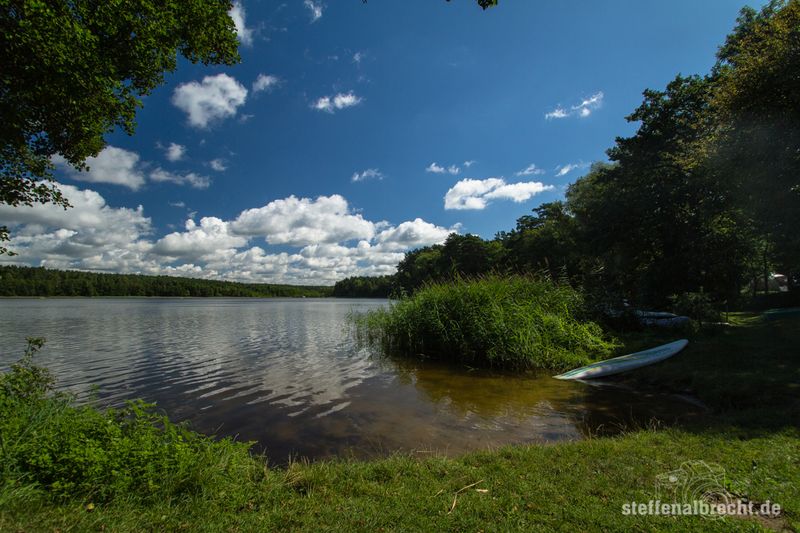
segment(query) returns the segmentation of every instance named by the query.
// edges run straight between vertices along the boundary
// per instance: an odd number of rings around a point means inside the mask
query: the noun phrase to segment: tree
[[[576,221],[563,200],[543,204],[533,209],[534,215],[525,215],[517,220],[516,228],[510,232],[497,235],[507,250],[506,254],[511,266],[519,272],[529,272],[546,271],[554,278],[564,275],[575,277],[580,273],[581,253],[582,245],[576,241]]]
[[[178,53],[192,62],[230,65],[239,61],[234,23],[228,15],[232,5],[230,0],[49,0],[0,0],[0,115],[4,118],[0,132],[0,202],[13,206],[52,203],[66,207],[70,205],[53,183],[51,158],[58,154],[76,168],[85,168],[85,158],[97,155],[105,145],[104,135],[118,127],[129,134],[134,133],[136,109],[142,106],[141,99],[163,82],[164,73],[176,70]],[[8,228],[1,227],[0,242],[8,239]]]
[[[797,271],[800,267],[800,130],[800,79],[797,74],[800,70],[800,0],[772,0],[759,13],[750,7],[742,10],[736,27],[718,53],[718,62],[714,69],[717,77],[713,99],[718,118],[718,132],[713,148],[714,164],[724,170],[738,190],[740,203],[753,218],[764,240],[763,259],[766,264],[768,254],[774,257],[777,268]]]
[[[567,195],[569,207],[575,214],[588,253],[602,258],[604,284],[639,303],[664,304],[670,295],[705,290],[722,300],[737,293],[744,278],[752,248],[748,221],[735,202],[727,175],[711,164],[705,153],[709,135],[715,131],[715,114],[710,102],[714,87],[714,77],[687,77],[677,76],[664,91],[646,90],[642,104],[627,120],[641,122],[638,131],[630,138],[618,138],[608,153],[614,165],[593,168],[589,175],[571,186]]]

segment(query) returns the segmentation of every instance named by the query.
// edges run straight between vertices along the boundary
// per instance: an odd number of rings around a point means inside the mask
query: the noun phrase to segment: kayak
[[[625,355],[602,361],[578,368],[556,376],[553,378],[564,380],[588,379],[617,374],[659,362],[668,358],[678,353],[688,344],[688,340],[683,339],[643,351]]]

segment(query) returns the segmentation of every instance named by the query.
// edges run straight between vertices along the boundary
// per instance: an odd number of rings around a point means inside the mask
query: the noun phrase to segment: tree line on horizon
[[[800,75],[800,0],[773,0],[759,11],[743,7],[735,27],[718,51],[716,64],[707,75],[677,76],[662,90],[645,89],[643,102],[626,120],[640,124],[633,137],[619,137],[607,152],[609,161],[595,163],[587,174],[569,186],[564,200],[545,203],[517,220],[516,227],[487,240],[474,235],[450,235],[445,243],[407,252],[391,279],[352,278],[336,284],[333,294],[362,296],[380,286],[382,294],[408,295],[425,283],[494,272],[509,273],[542,272],[585,289],[589,293],[643,305],[663,306],[681,294],[701,293],[716,303],[736,301],[748,283],[755,287],[775,271],[789,275],[800,271]]]
[[[0,297],[115,296],[158,297],[329,297],[332,291],[331,287],[247,283],[167,276],[151,276],[136,274],[115,274],[57,270],[40,267],[8,266],[0,266]]]

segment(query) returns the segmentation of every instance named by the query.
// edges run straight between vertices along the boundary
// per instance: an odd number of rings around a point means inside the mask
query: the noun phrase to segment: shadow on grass
[[[691,419],[680,424],[683,429],[699,433],[722,432],[743,438],[763,436],[789,428],[800,428],[800,315],[788,315],[766,320],[763,315],[737,314],[731,317],[732,325],[707,327],[698,333],[688,335],[691,344],[681,353],[662,363],[620,376],[612,382],[636,388],[655,388],[677,394],[684,394],[695,398],[708,407],[706,416]],[[626,351],[633,351],[673,340],[681,334],[665,332],[649,332],[625,337]]]

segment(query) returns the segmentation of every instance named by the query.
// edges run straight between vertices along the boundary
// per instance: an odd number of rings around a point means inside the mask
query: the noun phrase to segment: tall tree
[[[800,123],[800,0],[773,0],[760,11],[745,7],[741,12],[737,26],[720,49],[715,70],[717,78],[713,99],[718,116],[718,133],[714,147],[714,164],[725,172],[739,189],[739,201],[753,217],[764,240],[764,258],[772,256],[780,269],[800,270]]]
[[[105,144],[104,135],[119,127],[130,135],[135,130],[135,112],[142,104],[141,99],[163,82],[164,73],[176,70],[178,53],[192,62],[229,65],[239,61],[234,23],[228,14],[232,6],[229,0],[0,0],[0,113],[3,123],[0,133],[0,202],[14,206],[53,202],[66,208],[69,204],[52,182],[52,156],[59,154],[76,168],[85,168],[86,157],[97,155]],[[0,226],[0,242],[8,239],[8,229]]]
[[[621,293],[639,302],[662,304],[670,295],[688,291],[707,290],[722,298],[738,292],[751,250],[747,221],[734,202],[725,175],[709,165],[705,152],[708,135],[714,131],[714,114],[710,104],[714,80],[709,78],[677,76],[664,91],[646,90],[642,105],[627,118],[641,124],[633,137],[618,139],[608,153],[615,165],[594,168],[590,175],[572,186],[568,194],[568,204],[584,234],[582,238],[593,254],[603,258],[605,280]]]

